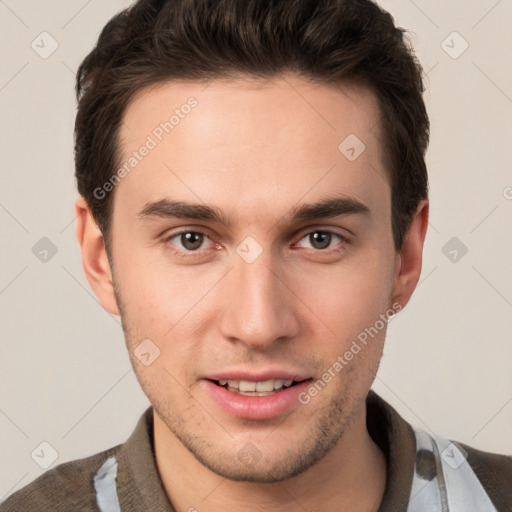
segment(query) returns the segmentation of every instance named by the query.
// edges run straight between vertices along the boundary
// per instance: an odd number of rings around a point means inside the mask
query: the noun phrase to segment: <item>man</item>
[[[341,511],[512,511],[512,458],[484,452],[415,430],[370,389],[381,359],[387,324],[408,302],[419,279],[428,217],[428,186],[424,159],[430,127],[422,98],[421,69],[390,16],[368,0],[142,0],[110,21],[77,73],[78,112],[76,122],[77,234],[88,281],[106,311],[120,315],[133,368],[151,404],[127,442],[90,457],[57,466],[9,498],[1,510],[84,511]]]

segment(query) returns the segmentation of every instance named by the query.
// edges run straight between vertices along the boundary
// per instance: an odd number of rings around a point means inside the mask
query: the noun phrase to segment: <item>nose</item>
[[[227,276],[223,284],[222,297],[223,306],[220,310],[220,330],[225,339],[232,341],[239,341],[255,349],[265,349],[278,340],[289,339],[297,335],[299,327],[294,304],[297,300],[285,279],[283,274],[271,260],[263,254],[252,263],[248,263],[241,258],[235,257],[234,267]]]

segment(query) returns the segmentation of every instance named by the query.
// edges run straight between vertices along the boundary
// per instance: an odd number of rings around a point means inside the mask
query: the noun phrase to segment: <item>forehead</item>
[[[364,138],[368,131],[379,137],[377,125],[380,115],[377,96],[368,86],[345,81],[336,86],[311,82],[292,73],[269,79],[242,76],[236,79],[218,79],[207,82],[194,82],[179,80],[158,83],[140,90],[133,97],[124,114],[121,138],[128,143],[132,140],[130,133],[133,127],[147,132],[152,131],[161,123],[170,120],[173,114],[178,114],[179,118],[172,121],[177,126],[190,112],[186,106],[194,97],[199,108],[193,107],[194,116],[185,124],[208,128],[221,126],[249,130],[263,121],[268,123],[268,129],[262,135],[272,136],[272,128],[294,125],[294,132],[299,135],[320,128],[320,137],[328,130],[333,131],[352,129]],[[307,124],[295,122],[307,120]],[[201,118],[194,124],[194,118]]]
[[[167,82],[139,91],[126,110],[120,132],[120,162],[125,165],[142,146],[151,147],[130,171],[117,188],[128,191],[135,204],[157,200],[159,195],[181,193],[205,201],[219,196],[219,192],[242,205],[261,198],[295,201],[306,195],[330,193],[334,188],[370,203],[378,202],[378,196],[389,193],[388,179],[383,164],[383,150],[380,139],[379,107],[376,95],[368,88],[348,83],[333,86],[309,82],[293,75],[285,75],[278,78],[263,80],[241,78],[233,80],[219,79],[206,83],[179,81]]]

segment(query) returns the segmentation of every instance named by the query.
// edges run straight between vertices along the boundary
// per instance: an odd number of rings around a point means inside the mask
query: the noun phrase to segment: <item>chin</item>
[[[350,420],[340,415],[340,409],[331,410],[330,415],[319,420],[316,426],[303,433],[302,439],[293,440],[287,448],[280,442],[279,449],[271,445],[263,446],[263,439],[259,449],[256,442],[244,442],[238,449],[233,441],[229,447],[217,446],[209,440],[188,436],[180,436],[180,432],[174,432],[176,436],[194,457],[204,466],[219,476],[233,481],[259,483],[275,483],[284,481],[302,474],[320,462],[338,442]]]

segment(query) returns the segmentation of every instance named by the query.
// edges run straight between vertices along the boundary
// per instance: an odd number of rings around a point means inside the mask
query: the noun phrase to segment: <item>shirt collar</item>
[[[367,429],[372,438],[385,454],[387,463],[387,478],[385,490],[379,512],[405,512],[408,506],[414,473],[416,454],[416,440],[413,428],[386,402],[371,389],[366,399],[367,407]]]
[[[143,510],[149,510],[156,512],[174,512],[165,491],[157,469],[154,447],[153,426],[153,409],[150,405],[140,418],[133,433],[122,446],[119,455],[119,467],[117,479],[118,494],[121,507],[121,510],[128,512],[137,512]]]

